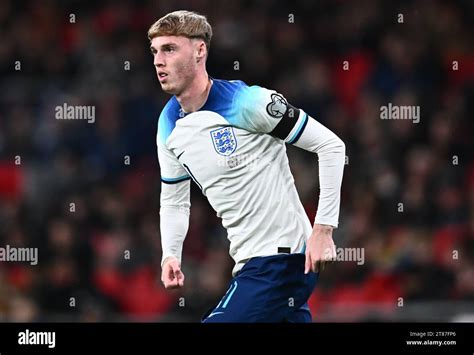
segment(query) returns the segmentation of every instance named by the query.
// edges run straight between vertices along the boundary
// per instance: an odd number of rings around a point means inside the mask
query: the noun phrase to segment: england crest
[[[215,149],[217,153],[224,156],[228,156],[232,154],[235,150],[237,146],[237,142],[232,127],[223,127],[210,132],[213,144]]]

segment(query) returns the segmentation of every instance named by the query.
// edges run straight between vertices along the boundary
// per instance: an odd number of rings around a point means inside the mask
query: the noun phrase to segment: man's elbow
[[[333,152],[341,155],[345,157],[346,152],[346,148],[345,144],[342,139],[341,140],[338,136],[334,135],[331,146],[333,148]]]

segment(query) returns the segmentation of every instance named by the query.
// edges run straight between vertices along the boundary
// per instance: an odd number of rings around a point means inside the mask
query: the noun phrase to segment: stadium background
[[[146,32],[150,24],[169,11],[187,9],[206,14],[214,30],[207,71],[215,78],[242,80],[281,91],[293,105],[302,108],[338,134],[346,142],[348,159],[343,183],[340,228],[333,233],[337,247],[364,248],[365,264],[338,261],[325,270],[310,302],[316,321],[419,320],[474,320],[474,224],[473,95],[474,56],[472,49],[473,2],[467,1],[294,1],[287,3],[276,1],[108,1],[86,4],[82,1],[7,1],[0,1],[0,246],[38,247],[39,262],[35,267],[26,263],[0,262],[0,321],[70,320],[75,321],[194,321],[226,291],[232,265],[224,229],[201,193],[193,185],[190,227],[184,248],[185,289],[167,293],[160,284],[159,201],[160,182],[155,142],[157,117],[168,97],[161,92],[153,67]],[[311,220],[315,216],[318,195],[317,157],[289,146],[288,153],[300,196]],[[421,121],[380,120],[380,107],[391,102],[398,105],[420,105]],[[54,119],[56,105],[95,105],[95,122]],[[349,71],[343,68],[344,61],[349,62]]]

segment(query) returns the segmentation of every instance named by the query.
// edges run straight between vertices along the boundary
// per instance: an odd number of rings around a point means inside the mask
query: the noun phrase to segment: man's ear
[[[197,46],[197,53],[196,60],[198,63],[203,60],[205,59],[206,55],[206,46],[204,42],[205,41],[200,41]]]

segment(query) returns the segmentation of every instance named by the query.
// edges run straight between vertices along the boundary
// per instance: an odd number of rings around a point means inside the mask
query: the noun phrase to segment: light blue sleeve
[[[235,110],[235,115],[232,123],[239,127],[255,133],[270,133],[280,121],[285,113],[287,108],[287,101],[283,96],[275,91],[258,86],[243,86],[235,94],[233,103]]]

